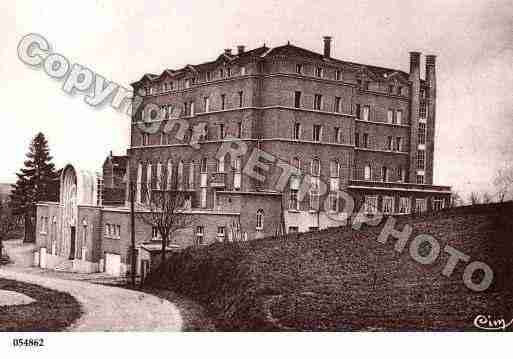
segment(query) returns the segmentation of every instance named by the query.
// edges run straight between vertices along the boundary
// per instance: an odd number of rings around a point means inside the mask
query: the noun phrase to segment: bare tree
[[[183,178],[179,178],[175,171],[168,176],[167,170],[163,170],[160,174],[156,176],[155,180],[141,186],[142,202],[141,206],[143,211],[137,214],[140,220],[156,229],[162,241],[162,254],[161,252],[162,263],[164,263],[166,256],[166,249],[170,241],[177,232],[186,228],[192,225],[193,219],[189,211],[191,207],[191,198],[190,193],[184,187],[184,183]]]
[[[481,200],[478,193],[473,191],[470,195],[469,198],[470,203],[473,205],[481,203]]]
[[[497,196],[499,202],[503,202],[511,191],[513,190],[513,165],[507,165],[497,171],[493,184],[497,189]]]
[[[0,262],[3,257],[3,240],[7,238],[11,232],[13,232],[17,227],[17,223],[16,218],[13,214],[10,207],[5,203],[0,202]]]

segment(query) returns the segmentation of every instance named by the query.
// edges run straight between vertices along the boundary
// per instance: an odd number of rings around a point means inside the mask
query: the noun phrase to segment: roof
[[[112,163],[115,170],[126,170],[128,162],[128,156],[124,155],[120,156],[112,155],[112,153],[105,159],[104,166],[106,162],[110,160],[111,164]]]
[[[286,45],[270,48],[264,45],[254,49],[246,51],[241,54],[231,54],[221,53],[215,60],[195,65],[187,65],[180,69],[176,70],[165,69],[160,75],[147,73],[138,81],[131,84],[133,86],[144,80],[155,81],[161,79],[164,74],[173,75],[185,74],[189,70],[200,72],[207,71],[214,69],[222,62],[235,63],[249,58],[256,57],[266,58],[275,56],[284,57],[298,57],[322,62],[336,66],[344,66],[352,68],[356,70],[363,70],[368,72],[376,77],[386,79],[397,75],[408,78],[409,74],[401,70],[363,64],[331,58],[325,58],[324,55],[316,52],[287,43]]]

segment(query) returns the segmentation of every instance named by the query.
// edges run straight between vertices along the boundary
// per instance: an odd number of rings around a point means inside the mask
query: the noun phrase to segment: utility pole
[[[131,276],[132,286],[135,287],[136,283],[136,260],[135,235],[135,210],[134,206],[135,198],[135,193],[133,183],[130,179],[128,187],[129,189],[130,208],[131,230],[131,247],[132,251],[131,256],[131,270],[132,274]]]

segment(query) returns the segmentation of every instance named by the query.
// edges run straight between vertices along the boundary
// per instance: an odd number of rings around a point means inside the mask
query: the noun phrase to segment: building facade
[[[127,157],[111,155],[104,164],[101,186],[113,188],[118,200],[109,203],[107,189],[99,190],[105,195],[95,204],[80,204],[75,223],[81,223],[81,207],[98,217],[86,221],[95,224],[85,256],[102,269],[117,274],[126,272],[130,262],[130,238],[129,191],[124,190],[125,203],[119,203],[119,194],[130,182],[135,189],[136,211],[143,212],[147,190],[160,189],[160,180],[175,174],[179,188],[188,193],[188,211],[195,216],[195,223],[172,239],[169,250],[178,250],[187,246],[228,240],[260,238],[283,232],[301,232],[348,224],[349,213],[348,198],[353,201],[355,210],[400,214],[440,209],[449,205],[450,187],[433,185],[433,176],[436,112],[436,60],[434,55],[426,56],[425,78],[421,79],[420,52],[410,52],[410,72],[337,60],[331,57],[331,37],[324,37],[322,54],[288,44],[274,48],[263,46],[249,51],[239,45],[235,54],[228,48],[212,61],[175,70],[167,69],[158,75],[146,74],[132,85],[136,95]],[[136,244],[138,251],[138,271],[144,271],[155,252],[159,251],[159,240],[154,228],[136,220]],[[63,195],[59,204],[39,204],[38,216],[51,207],[65,208]],[[72,235],[61,229],[62,241],[68,243]],[[70,251],[69,245],[63,249],[62,255]],[[46,244],[47,251],[58,253]],[[46,243],[41,233],[39,243]]]

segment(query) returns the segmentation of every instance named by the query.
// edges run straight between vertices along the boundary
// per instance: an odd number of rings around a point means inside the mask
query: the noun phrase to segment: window
[[[364,203],[364,213],[370,214],[375,213],[377,213],[377,204],[378,200],[377,196],[365,196]]]
[[[320,175],[320,160],[318,159],[313,159],[311,162],[311,175],[315,177],[321,176]]]
[[[220,68],[222,69],[219,69],[219,76],[221,79],[224,78],[224,69]]]
[[[321,140],[322,134],[322,126],[320,125],[314,125],[313,128],[313,141],[318,142],[322,141]]]
[[[241,176],[242,160],[242,156],[241,158],[240,156],[236,158],[235,163],[234,175],[233,184],[234,190],[240,190],[241,188]]]
[[[294,96],[294,107],[296,108],[300,108],[301,106],[301,92],[299,91],[295,91]]]
[[[418,144],[425,144],[426,142],[426,124],[421,122],[419,122],[418,126]]]
[[[201,159],[200,168],[200,172],[203,173],[207,173],[208,169],[207,171],[207,163],[208,161],[206,157],[204,157]]]
[[[301,125],[299,123],[295,123],[294,125],[293,132],[293,139],[295,140],[299,140],[301,136]]]
[[[231,68],[229,67],[226,69],[227,77],[231,77],[232,73]]]
[[[178,190],[179,189],[183,189],[183,162],[181,159],[178,164],[177,175]]]
[[[314,99],[314,109],[317,110],[321,110],[322,106],[322,95],[320,94],[315,94]]]
[[[363,136],[363,148],[368,148],[369,146],[369,138],[368,133],[364,133]]]
[[[329,208],[331,212],[338,212],[338,194],[335,192],[330,192],[329,197]]]
[[[389,109],[387,112],[387,123],[392,124],[393,122],[393,110]]]
[[[298,191],[298,189],[290,189],[289,209],[290,210],[295,210],[295,211],[299,210]]]
[[[388,151],[392,151],[393,136],[392,138],[392,136],[388,136],[387,139],[386,148]]]
[[[309,226],[308,229],[308,231],[313,232],[319,231],[319,227],[317,226]]]
[[[417,182],[417,184],[424,184],[424,175],[417,174],[416,178]]]
[[[394,89],[394,85],[389,85],[388,88],[388,93],[391,94],[393,93]]]
[[[217,229],[217,237],[220,242],[224,241],[226,232],[226,227],[222,226],[218,226]]]
[[[403,93],[403,87],[399,86],[397,88],[397,93],[398,95],[402,95]]]
[[[389,172],[387,167],[383,165],[381,173],[382,181],[384,182],[388,182],[389,180]]]
[[[396,124],[401,125],[402,123],[402,114],[403,114],[402,110],[397,110],[396,113]]]
[[[357,119],[360,119],[361,117],[361,105],[359,104],[355,104],[355,115]]]
[[[334,112],[339,113],[341,112],[341,97],[335,97],[334,108]]]
[[[301,64],[296,64],[296,73],[298,74],[302,74],[303,72],[303,65]]]
[[[319,189],[316,187],[312,187],[310,190],[309,197],[310,201],[309,206],[310,204],[310,210],[313,211],[318,211],[319,209]]]
[[[355,134],[355,147],[359,147],[360,145],[359,137],[359,133],[357,131]]]
[[[420,102],[419,113],[419,117],[425,119],[427,114],[427,108],[425,100]]]
[[[205,112],[209,112],[210,110],[210,101],[209,97],[204,97],[204,110]]]
[[[335,79],[338,81],[340,81],[342,77],[342,72],[340,70],[336,70],[335,75]]]
[[[334,160],[330,161],[330,177],[333,178],[339,178],[340,168],[338,161]]]
[[[426,199],[416,199],[415,202],[415,212],[418,213],[422,213],[426,211],[427,210]]]
[[[256,230],[263,230],[264,220],[264,213],[263,209],[258,209],[256,215]]]
[[[195,162],[193,161],[191,161],[189,165],[189,189],[194,189],[195,171]]]
[[[246,74],[246,68],[243,66],[242,65],[240,72],[241,76],[247,75]]]
[[[337,143],[342,143],[342,135],[340,127],[335,127],[334,130],[334,142]]]
[[[406,214],[410,213],[410,198],[406,197],[401,197],[399,201],[399,213],[402,214]]]
[[[221,94],[221,110],[225,110],[226,104],[226,96],[225,94]]]
[[[149,145],[149,134],[147,133],[143,133],[142,136],[142,146],[146,146]]]
[[[368,181],[372,180],[372,173],[370,165],[366,165],[364,168],[364,180],[368,180]]]
[[[190,86],[191,81],[188,79],[186,79],[185,82],[185,88],[189,88]]]
[[[420,169],[424,169],[425,167],[425,151],[423,150],[418,150],[417,155],[417,168]]]
[[[211,81],[211,72],[209,71],[207,72],[206,73],[206,81]]]
[[[158,227],[156,226],[152,226],[152,233],[151,240],[158,240],[160,236],[159,235]]]
[[[365,121],[369,121],[370,107],[368,106],[363,106],[363,118],[361,118]]]
[[[239,107],[243,107],[243,91],[239,91],[238,93],[239,101]]]
[[[225,171],[225,160],[224,156],[216,160],[217,167],[216,169],[218,173],[224,173]]]
[[[200,204],[201,208],[206,208],[207,204],[207,188],[203,187],[201,189],[200,196],[201,194],[200,200]]]
[[[395,151],[402,151],[402,138],[400,137],[396,137],[395,147]]]
[[[204,227],[202,226],[197,226],[196,229],[196,245],[200,245],[204,244]]]
[[[394,197],[384,196],[383,199],[382,206],[382,210],[383,214],[387,214],[389,215],[394,213]]]
[[[323,69],[320,67],[316,67],[315,74],[316,77],[323,77]]]
[[[218,124],[218,138],[220,139],[224,139],[225,137],[224,124],[220,123],[222,124]]]
[[[242,122],[238,122],[237,125],[237,136],[238,138],[242,138]]]
[[[433,210],[435,211],[439,211],[443,209],[444,207],[444,200],[442,199],[434,199],[433,202]]]
[[[189,114],[190,116],[194,116],[195,112],[195,109],[194,102],[191,101],[189,105],[190,107]]]
[[[288,229],[288,233],[298,233],[299,231],[299,230],[298,226],[289,226]]]
[[[405,173],[404,169],[400,166],[398,166],[396,174],[398,183],[399,182],[404,182],[405,180]]]
[[[364,81],[363,84],[363,90],[367,90],[365,91],[369,90],[369,81]]]

